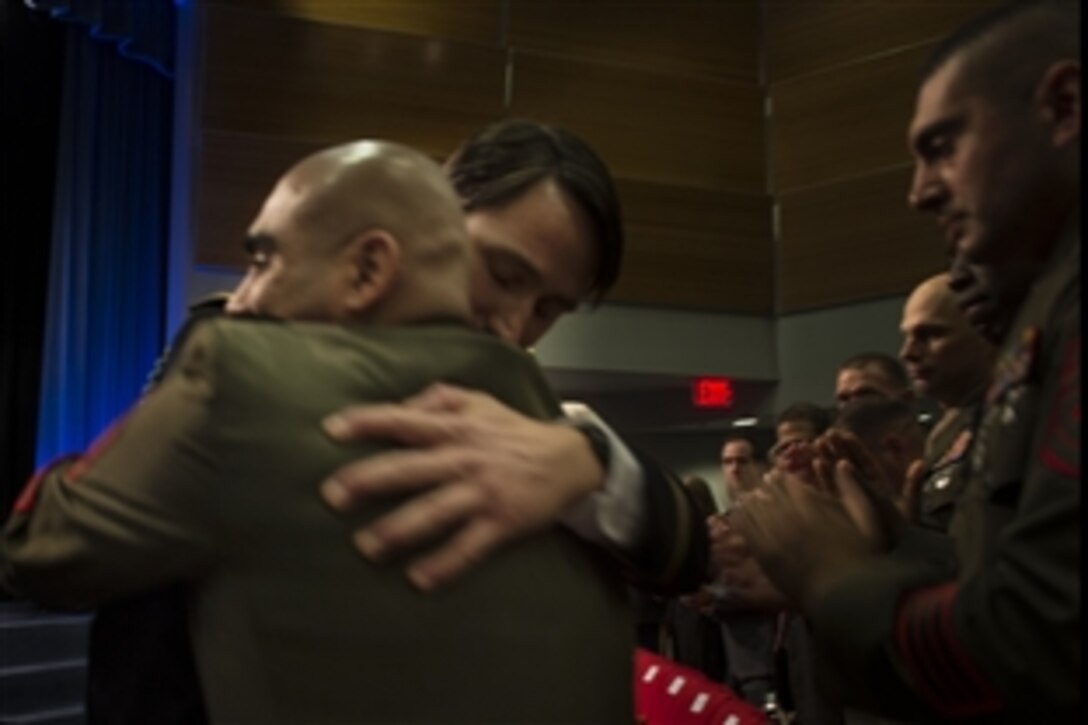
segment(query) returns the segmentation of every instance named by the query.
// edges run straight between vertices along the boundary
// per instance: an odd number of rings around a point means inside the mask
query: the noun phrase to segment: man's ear
[[[372,308],[388,295],[399,272],[401,260],[400,245],[394,236],[385,230],[373,229],[361,233],[347,245],[344,251],[345,261],[348,265],[349,283],[343,303],[350,313],[361,313]]]
[[[1037,90],[1037,97],[1045,119],[1052,127],[1052,141],[1057,148],[1079,138],[1080,128],[1081,66],[1078,60],[1064,60],[1053,64],[1047,70],[1040,81]]]

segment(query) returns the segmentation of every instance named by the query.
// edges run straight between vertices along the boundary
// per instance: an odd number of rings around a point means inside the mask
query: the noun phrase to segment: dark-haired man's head
[[[999,341],[1064,228],[1079,211],[1080,57],[1079,2],[1064,0],[1012,3],[980,17],[947,39],[925,67],[908,141],[915,159],[915,171],[908,202],[917,209],[935,214],[952,262],[951,284],[970,323],[991,340]]]
[[[777,468],[782,468],[789,452],[799,445],[811,442],[824,433],[830,425],[831,416],[827,409],[809,402],[797,402],[784,409],[776,418],[775,435],[775,442],[769,454],[770,462]]]
[[[442,168],[423,154],[394,142],[367,140],[343,144],[314,153],[293,166],[277,183],[251,225],[245,243],[251,261],[246,274],[226,304],[229,313],[246,312],[293,320],[399,323],[435,317],[471,319],[468,292],[471,253],[464,215]]]
[[[926,434],[919,423],[910,405],[899,400],[879,399],[861,399],[853,402],[841,409],[836,418],[833,428],[851,433],[862,442],[880,466],[886,481],[900,488],[905,481],[908,469],[914,461],[923,458]]]
[[[598,301],[617,280],[622,259],[624,239],[618,196],[608,168],[584,141],[562,128],[524,120],[507,120],[491,125],[466,141],[447,161],[447,171],[466,212],[470,236],[478,253],[471,286],[472,305],[482,326],[516,345],[527,347],[536,342],[560,316],[586,301]]]
[[[913,395],[908,377],[903,365],[893,356],[875,352],[854,355],[840,364],[836,377],[835,392],[836,406],[840,408],[855,400],[870,398],[895,399],[910,401]]]
[[[742,493],[753,489],[759,484],[761,477],[754,444],[747,438],[736,436],[725,439],[723,444],[720,458],[725,488],[731,501],[736,501],[738,496]]]

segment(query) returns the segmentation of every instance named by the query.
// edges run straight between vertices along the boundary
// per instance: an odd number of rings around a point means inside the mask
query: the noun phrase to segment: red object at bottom
[[[634,682],[635,712],[639,722],[648,725],[761,725],[769,722],[766,716],[756,707],[741,698],[725,685],[709,678],[697,670],[682,665],[640,647],[635,653]]]

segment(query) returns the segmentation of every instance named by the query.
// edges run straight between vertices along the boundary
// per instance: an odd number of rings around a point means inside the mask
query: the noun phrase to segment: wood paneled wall
[[[774,313],[774,267],[763,116],[764,93],[759,78],[759,0],[644,2],[605,0],[411,0],[206,0],[202,4],[202,102],[197,170],[197,263],[232,266],[244,263],[238,241],[266,193],[285,168],[312,149],[353,138],[382,137],[404,142],[442,159],[467,134],[502,116],[528,117],[565,125],[595,146],[616,174],[627,223],[628,249],[622,276],[610,300],[640,304],[760,314]]]
[[[905,133],[913,108],[918,68],[938,40],[964,20],[997,3],[985,0],[857,2],[853,0],[767,0],[767,92],[771,102],[770,142],[773,192],[779,207],[779,312],[791,312],[903,293],[943,266],[942,248],[933,222],[909,210],[905,203],[911,168]]]
[[[197,263],[232,266],[243,263],[238,241],[267,191],[285,168],[310,150],[355,137],[385,137],[411,144],[441,159],[471,132],[504,115],[528,117],[565,125],[595,145],[617,176],[627,225],[629,252],[612,301],[762,315],[786,313],[904,293],[943,264],[934,224],[905,208],[909,163],[904,134],[912,109],[917,67],[939,37],[996,0],[884,0],[408,0],[204,0],[201,5],[202,89],[197,181]],[[779,238],[773,238],[772,207],[777,204]]]

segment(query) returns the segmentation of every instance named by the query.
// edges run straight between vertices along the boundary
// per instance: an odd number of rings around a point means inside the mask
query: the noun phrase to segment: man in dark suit
[[[320,152],[292,167],[270,195],[247,235],[250,270],[226,306],[259,319],[216,318],[193,328],[164,379],[82,457],[52,466],[27,487],[5,529],[1,573],[5,587],[56,606],[89,606],[178,580],[188,585],[191,634],[211,721],[294,722],[631,722],[632,625],[620,581],[597,561],[598,554],[562,529],[547,526],[495,557],[475,575],[437,597],[422,596],[395,569],[376,567],[356,554],[352,531],[390,506],[375,503],[350,516],[331,511],[314,495],[314,482],[350,460],[386,449],[386,444],[341,445],[322,434],[319,420],[347,400],[397,401],[438,380],[483,390],[530,417],[552,419],[561,411],[530,356],[492,336],[472,330],[468,279],[472,262],[461,206],[439,167],[422,155],[393,143],[357,142]]]

